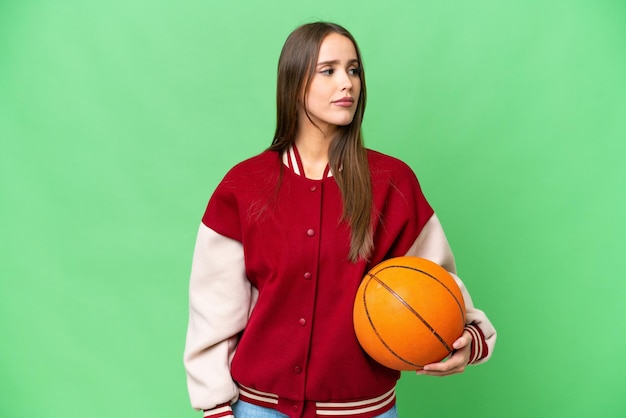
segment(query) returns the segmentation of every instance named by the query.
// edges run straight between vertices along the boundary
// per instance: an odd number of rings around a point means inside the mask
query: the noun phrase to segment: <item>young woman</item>
[[[190,285],[190,317],[184,358],[192,407],[204,410],[204,417],[266,417],[303,417],[330,416],[367,418],[396,416],[394,388],[400,373],[374,362],[359,346],[352,325],[353,301],[360,282],[368,269],[387,258],[411,254],[433,260],[455,275],[455,263],[439,220],[424,197],[413,171],[399,160],[364,148],[360,130],[366,103],[365,81],[360,52],[351,34],[336,24],[320,22],[301,26],[288,36],[279,59],[277,93],[277,128],[270,149],[233,167],[215,190],[202,219],[193,258]],[[483,312],[475,308],[469,295],[459,280],[464,294],[468,321],[464,334],[454,343],[454,353],[444,362],[427,365],[420,374],[440,376],[463,372],[467,365],[486,361],[492,353],[497,333]]]

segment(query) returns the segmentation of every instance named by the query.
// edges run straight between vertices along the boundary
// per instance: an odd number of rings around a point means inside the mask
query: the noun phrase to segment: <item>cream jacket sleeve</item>
[[[193,258],[189,289],[189,319],[184,356],[184,360],[187,376],[188,390],[192,407],[205,410],[237,400],[238,390],[230,375],[230,365],[238,340],[238,335],[246,326],[250,312],[256,300],[257,293],[248,280],[245,274],[243,248],[241,243],[221,235],[201,223],[198,233]]]

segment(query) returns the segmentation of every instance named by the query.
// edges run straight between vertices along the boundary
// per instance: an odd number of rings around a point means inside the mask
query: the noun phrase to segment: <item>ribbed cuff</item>
[[[214,418],[229,417],[234,417],[234,415],[230,403],[226,402],[228,403],[221,404],[212,409],[204,410],[204,417]]]
[[[485,337],[481,329],[474,323],[465,326],[465,330],[467,330],[472,336],[471,351],[469,363],[470,364],[474,363],[484,358],[488,355],[488,348]]]

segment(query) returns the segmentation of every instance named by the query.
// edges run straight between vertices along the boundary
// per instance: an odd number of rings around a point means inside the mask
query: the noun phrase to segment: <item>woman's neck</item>
[[[324,135],[318,131],[318,135],[298,135],[295,142],[305,172],[305,176],[310,179],[322,179],[329,161],[328,153],[332,139]]]

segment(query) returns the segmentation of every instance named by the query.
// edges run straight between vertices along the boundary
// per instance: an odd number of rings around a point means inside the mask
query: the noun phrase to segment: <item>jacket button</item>
[[[306,323],[306,319],[304,318],[300,318],[298,322],[301,326],[304,326]]]
[[[295,374],[300,374],[302,372],[302,368],[299,366],[295,366],[294,369],[293,368]]]
[[[309,237],[311,237],[315,235],[315,231],[312,229],[308,229],[306,232]]]
[[[311,186],[310,189],[311,192],[315,192],[317,189],[318,188],[314,185],[315,186]]]
[[[310,272],[306,272],[305,274],[304,272],[304,279],[306,280],[310,280],[312,278],[312,274]]]

